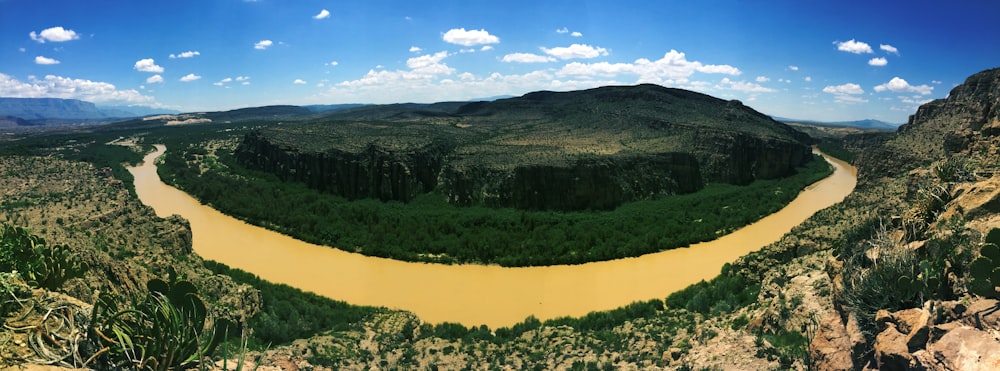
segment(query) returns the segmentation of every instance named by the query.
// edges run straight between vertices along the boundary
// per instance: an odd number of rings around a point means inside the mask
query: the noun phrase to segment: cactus
[[[997,291],[997,287],[1000,286],[1000,247],[992,243],[986,243],[981,250],[981,256],[977,258],[971,263],[969,271],[971,279],[969,285],[970,292],[984,297],[991,298],[1000,299],[1000,292]],[[994,229],[990,233],[991,237],[1000,233],[993,233],[999,229]]]

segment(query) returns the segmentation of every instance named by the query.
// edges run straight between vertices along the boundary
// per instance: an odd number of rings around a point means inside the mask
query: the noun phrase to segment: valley
[[[64,255],[42,252],[42,258],[87,263],[82,277],[69,276],[58,289],[41,289],[19,273],[3,272],[5,320],[41,321],[48,308],[66,308],[58,318],[71,318],[82,345],[98,337],[83,321],[101,294],[148,295],[145,283],[176,276],[196,287],[212,318],[232,318],[243,325],[249,346],[227,343],[213,360],[235,362],[242,356],[259,365],[313,369],[426,368],[644,368],[837,369],[871,367],[953,368],[988,361],[956,350],[976,343],[978,354],[1000,354],[995,338],[997,297],[987,276],[1000,235],[998,188],[1000,69],[976,73],[944,99],[927,103],[894,133],[828,133],[827,143],[853,156],[857,182],[846,164],[835,162],[833,175],[807,188],[779,212],[709,243],[626,258],[616,257],[597,262],[520,267],[476,264],[488,261],[402,262],[303,243],[213,211],[218,199],[202,193],[201,201],[159,181],[160,177],[186,190],[197,176],[243,177],[247,174],[319,194],[336,192],[311,188],[324,163],[304,160],[314,154],[341,151],[344,158],[419,144],[426,136],[402,134],[438,126],[472,136],[449,143],[454,169],[487,169],[486,174],[515,174],[518,155],[557,170],[623,152],[636,153],[675,144],[652,133],[677,133],[675,123],[647,119],[664,101],[646,105],[643,97],[685,94],[640,85],[635,103],[599,113],[622,119],[606,131],[596,122],[573,120],[587,135],[553,136],[567,125],[543,114],[569,104],[546,93],[490,105],[455,104],[348,108],[328,115],[283,106],[196,115],[212,123],[170,126],[156,120],[133,120],[66,133],[29,134],[0,143],[3,189],[0,220],[44,237]],[[672,146],[665,153],[686,153],[698,163],[701,192],[716,186],[752,187],[754,183],[794,178],[799,164],[817,163],[797,154],[811,140],[770,123],[735,135],[712,125],[757,119],[753,111],[731,102],[692,95],[689,100],[722,103],[724,116],[694,131],[723,134],[684,151]],[[111,354],[98,356],[57,339],[44,349],[81,349],[77,352],[38,352],[33,333],[18,325],[0,331],[4,366],[36,362],[41,356],[68,366],[112,364]],[[570,207],[565,198],[537,211],[518,207],[515,197],[476,198],[448,207],[547,213],[610,213],[640,203],[689,196],[667,188],[647,199],[644,192],[619,199],[617,207]],[[428,192],[407,198],[379,200],[379,195],[407,195],[390,187],[361,188],[364,198],[341,194],[346,203],[413,206],[433,196],[444,207],[454,189],[436,181]],[[398,170],[352,173],[359,179],[403,179],[413,173],[404,156],[387,155],[370,167],[373,157],[348,159],[361,168]],[[547,143],[531,142],[532,135],[497,135],[489,132],[512,120],[511,112],[528,115]],[[325,125],[361,133],[328,141],[306,141]],[[517,178],[484,176],[471,194],[504,195],[479,188]],[[397,125],[403,130],[374,146],[371,133]],[[259,147],[239,165],[236,150],[247,141]],[[317,293],[332,287],[335,301],[267,280],[282,282]],[[485,157],[461,157],[465,145],[484,149]],[[288,272],[304,277],[304,284],[278,278]],[[515,311],[514,307],[530,309],[502,319],[489,314]],[[779,217],[781,227],[766,224],[789,209],[801,214]],[[797,207],[800,198],[821,197],[811,206]],[[768,236],[745,236],[761,224]],[[240,173],[234,167],[256,164],[261,168]],[[488,149],[516,148],[509,157]],[[776,153],[792,153],[765,168]],[[672,284],[673,272],[692,280]],[[162,163],[151,161],[162,149],[167,149]],[[662,182],[678,174],[650,174]],[[441,296],[450,291],[472,300]],[[602,96],[593,92],[567,101]],[[293,188],[268,188],[274,195]],[[722,252],[716,242],[737,249]],[[519,109],[492,111],[511,104]],[[587,106],[607,109],[596,100]],[[629,128],[634,121],[652,124]],[[402,300],[421,296],[423,303]]]

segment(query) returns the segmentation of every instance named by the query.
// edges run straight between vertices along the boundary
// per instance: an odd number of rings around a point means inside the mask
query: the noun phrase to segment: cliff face
[[[957,154],[975,157],[989,153],[990,139],[1000,135],[1000,67],[973,74],[962,84],[952,89],[947,98],[933,101],[923,105],[909,118],[908,123],[899,128],[896,135],[883,144],[863,153],[856,162],[860,172],[883,176],[898,175],[940,159]]]
[[[335,150],[320,153],[312,152],[300,153],[294,148],[273,144],[255,132],[246,136],[236,151],[237,159],[248,167],[276,174],[283,180],[300,181],[313,188],[342,196],[349,199],[372,198],[386,201],[393,200],[406,202],[419,194],[431,192],[435,189],[447,149],[444,145],[434,144],[421,148],[398,151],[371,143],[358,152]]]
[[[610,209],[626,202],[700,190],[708,181],[744,185],[758,179],[771,179],[791,175],[797,167],[812,159],[803,135],[735,101],[725,101],[698,93],[649,85],[630,87],[611,87],[564,93],[540,92],[493,102],[453,103],[424,106],[386,106],[386,116],[375,122],[357,120],[377,114],[377,107],[332,114],[327,122],[270,128],[247,135],[236,151],[237,159],[247,167],[274,173],[283,179],[303,182],[314,188],[351,199],[368,198],[406,202],[423,193],[436,192],[446,196],[453,204],[561,210]]]

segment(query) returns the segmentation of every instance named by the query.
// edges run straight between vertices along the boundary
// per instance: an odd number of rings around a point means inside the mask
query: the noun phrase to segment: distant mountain
[[[370,104],[333,104],[331,105],[312,105],[302,106],[313,112],[318,113],[330,112],[362,107],[368,106]]]
[[[18,117],[10,116],[4,116],[0,115],[0,128],[23,127],[29,126],[33,126],[33,123]]]
[[[73,99],[45,98],[0,98],[0,116],[9,116],[35,122],[52,122],[47,120],[57,119],[62,120],[103,120],[117,118],[126,118],[144,116],[163,113],[177,113],[177,111],[159,109],[141,106],[106,106],[98,107],[94,103]]]
[[[829,122],[809,120],[802,120],[772,116],[775,120],[787,123],[798,123],[824,126],[841,127],[850,127],[866,129],[894,130],[900,126],[901,124],[887,122],[873,119],[869,119],[850,121],[845,121]]]
[[[98,109],[114,117],[139,117],[166,114],[177,114],[181,113],[180,111],[167,109],[157,108],[145,106],[98,106]]]

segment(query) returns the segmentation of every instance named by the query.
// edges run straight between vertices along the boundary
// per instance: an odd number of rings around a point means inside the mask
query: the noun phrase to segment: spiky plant
[[[205,357],[210,357],[218,345],[231,335],[237,335],[236,325],[226,319],[216,319],[211,326],[206,327],[207,315],[206,307],[197,294],[197,288],[189,281],[178,281],[172,273],[170,283],[156,278],[147,283],[148,293],[130,301],[108,294],[102,294],[94,306],[90,332],[99,349],[88,362],[94,361],[95,365],[116,368],[155,370],[181,369],[199,365]]]

